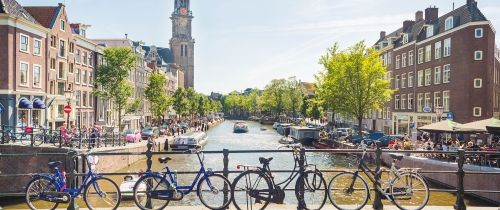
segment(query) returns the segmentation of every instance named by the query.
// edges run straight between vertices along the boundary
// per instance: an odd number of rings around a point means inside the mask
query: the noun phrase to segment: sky
[[[326,49],[337,42],[343,49],[363,40],[370,46],[379,38],[379,31],[391,32],[401,27],[404,20],[413,20],[417,10],[423,10],[430,6],[438,7],[440,16],[452,10],[454,4],[456,9],[465,4],[466,0],[191,0],[191,9],[193,13],[193,37],[195,41],[195,90],[208,94],[213,91],[227,93],[233,90],[241,91],[249,87],[263,88],[271,79],[295,77],[303,81],[314,82],[314,75],[323,69],[318,63],[320,56],[326,53]],[[123,38],[127,33],[130,39],[145,41],[147,45],[168,47],[172,26],[170,18],[175,0],[17,0],[23,6],[55,6],[62,1],[66,5],[70,22],[89,24],[93,26],[87,31],[87,38]],[[500,29],[500,0],[478,0],[478,6],[486,17],[490,20],[495,29]]]

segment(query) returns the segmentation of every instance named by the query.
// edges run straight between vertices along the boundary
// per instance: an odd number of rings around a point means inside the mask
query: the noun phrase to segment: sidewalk
[[[209,210],[209,209],[203,206],[167,206],[166,210],[167,209],[180,210]],[[297,209],[296,206],[288,205],[270,205],[265,209],[268,210],[290,210]],[[428,206],[423,209],[426,210],[454,210],[453,206]],[[468,210],[500,210],[500,207],[467,207]],[[328,210],[334,210],[336,209],[333,205],[329,204],[325,204],[325,206],[321,209]],[[391,205],[389,206],[384,206],[384,210],[400,210],[395,206]],[[137,207],[121,207],[118,209],[123,210],[128,210],[137,209]],[[369,205],[368,205],[363,208],[363,210],[372,210],[373,208]],[[232,206],[230,206],[230,210],[236,209]]]

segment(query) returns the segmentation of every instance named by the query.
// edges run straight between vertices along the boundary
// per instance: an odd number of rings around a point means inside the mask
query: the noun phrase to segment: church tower
[[[174,59],[174,63],[180,65],[184,71],[184,87],[194,87],[194,45],[195,41],[192,37],[192,18],[193,20],[192,12],[190,9],[190,0],[175,0],[174,7],[174,11],[171,16],[172,24],[172,37],[170,40],[170,48],[173,54]]]

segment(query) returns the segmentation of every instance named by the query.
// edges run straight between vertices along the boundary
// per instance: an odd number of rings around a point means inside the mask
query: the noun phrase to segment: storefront
[[[426,125],[437,122],[437,117],[435,113],[393,113],[393,125],[394,133],[397,134],[402,134],[400,135],[406,134],[411,135],[411,133],[416,131],[416,129],[425,125]]]

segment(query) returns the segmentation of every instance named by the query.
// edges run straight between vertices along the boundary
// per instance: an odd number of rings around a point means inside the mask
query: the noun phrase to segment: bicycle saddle
[[[63,163],[60,161],[53,161],[48,163],[48,167],[51,169],[53,169]]]
[[[274,157],[263,158],[265,157],[259,157],[259,162],[262,164],[269,164],[269,163],[273,158]]]
[[[166,163],[171,160],[173,159],[169,157],[161,157],[157,159],[159,160],[158,161],[161,163]]]
[[[403,159],[404,155],[400,154],[397,154],[391,153],[389,154],[392,159],[395,159],[401,161]]]

